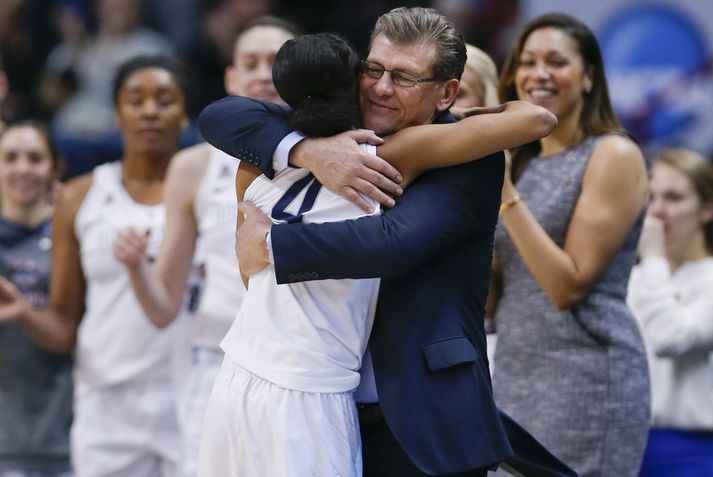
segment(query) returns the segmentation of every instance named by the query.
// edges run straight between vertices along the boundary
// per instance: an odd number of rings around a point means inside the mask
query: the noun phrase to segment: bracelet
[[[506,210],[507,210],[511,207],[521,202],[522,200],[521,196],[517,193],[515,196],[501,203],[501,205],[499,211],[499,215],[502,216]]]

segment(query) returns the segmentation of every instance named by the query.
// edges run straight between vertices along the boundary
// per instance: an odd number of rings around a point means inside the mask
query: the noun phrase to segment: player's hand
[[[150,231],[146,230],[142,232],[133,227],[126,227],[118,232],[113,247],[113,251],[115,258],[130,268],[137,268],[142,262],[146,260],[149,235]]]
[[[246,276],[250,276],[262,270],[269,265],[269,259],[267,245],[265,238],[272,225],[272,220],[257,207],[249,202],[240,202],[237,207],[244,218],[236,233],[235,251],[239,264],[241,273]]]
[[[377,156],[368,153],[359,147],[358,143],[367,143],[379,146],[384,141],[373,132],[368,130],[353,130],[325,138],[307,138],[299,142],[290,152],[290,163],[310,170],[321,184],[355,204],[367,212],[373,212],[372,208],[360,193],[371,198],[388,207],[393,207],[395,202],[392,196],[400,196],[403,191],[400,184],[403,179],[400,173],[387,162]]]

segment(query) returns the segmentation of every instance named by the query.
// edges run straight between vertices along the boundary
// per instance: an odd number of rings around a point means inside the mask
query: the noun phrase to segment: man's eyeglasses
[[[426,78],[418,77],[408,73],[396,70],[388,70],[381,64],[365,60],[362,60],[363,73],[367,76],[374,79],[380,79],[386,71],[390,73],[392,82],[396,85],[404,87],[412,87],[419,83],[434,82],[438,81],[437,78]]]

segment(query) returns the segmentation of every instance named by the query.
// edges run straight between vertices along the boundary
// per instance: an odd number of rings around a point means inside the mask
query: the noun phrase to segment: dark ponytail
[[[292,109],[291,125],[297,130],[309,136],[329,136],[361,125],[361,115],[358,102],[358,74],[360,70],[360,61],[354,49],[342,38],[332,34],[316,34],[301,36],[287,41],[277,53],[273,66],[273,81],[279,94]]]

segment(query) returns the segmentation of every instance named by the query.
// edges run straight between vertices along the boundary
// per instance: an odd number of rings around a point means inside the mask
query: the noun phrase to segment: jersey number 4
[[[311,173],[303,178],[295,182],[276,203],[272,210],[271,215],[272,219],[281,220],[290,223],[301,223],[303,219],[303,214],[312,209],[322,185],[317,181]],[[306,187],[307,191],[296,215],[290,213],[285,210],[297,197]]]

